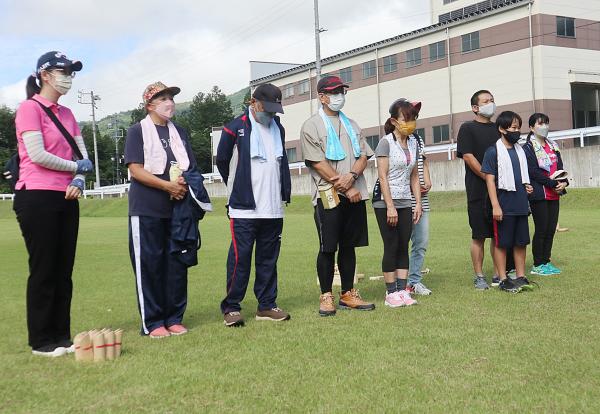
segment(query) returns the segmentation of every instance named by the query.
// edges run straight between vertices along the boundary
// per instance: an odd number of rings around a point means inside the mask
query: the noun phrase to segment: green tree
[[[189,130],[190,134],[191,147],[196,157],[200,170],[204,172],[211,172],[211,137],[212,127],[219,127],[230,121],[233,117],[233,113],[229,99],[217,86],[214,86],[209,93],[200,92],[194,97],[192,102],[188,111],[180,116],[179,124]]]
[[[5,164],[16,151],[17,146],[15,126],[15,112],[11,109],[5,106],[0,106],[0,166],[3,170]],[[0,180],[0,193],[9,193],[10,191],[7,181]]]
[[[146,111],[143,103],[140,103],[139,106],[131,111],[131,119],[130,126],[140,121],[145,118],[146,114]]]
[[[116,182],[116,177],[115,146],[113,137],[109,134],[101,134],[97,126],[96,132],[98,153],[98,160],[101,185],[111,185]],[[90,159],[94,162],[95,158],[93,140],[93,130],[91,124],[85,124],[81,130],[88,153]],[[86,175],[87,188],[92,188],[95,181],[95,171]],[[119,140],[119,158],[122,158],[123,153],[124,139]],[[126,177],[126,170],[122,162],[119,165],[121,178]]]
[[[246,93],[243,99],[242,106],[246,107],[247,106],[250,104],[251,96],[251,90],[252,89],[248,88]]]

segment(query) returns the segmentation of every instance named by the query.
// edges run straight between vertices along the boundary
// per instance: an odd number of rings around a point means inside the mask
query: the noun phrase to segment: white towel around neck
[[[516,191],[513,168],[510,156],[507,149],[501,139],[499,139],[496,144],[498,167],[498,188],[507,191]],[[521,171],[522,184],[530,184],[526,156],[520,144],[516,143],[515,142],[514,147],[518,157]]]

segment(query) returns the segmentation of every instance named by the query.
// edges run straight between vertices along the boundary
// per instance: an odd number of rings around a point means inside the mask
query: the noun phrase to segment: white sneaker
[[[49,357],[58,357],[63,356],[67,354],[67,349],[64,347],[58,347],[55,345],[48,345],[38,348],[31,350],[33,355]]]
[[[417,304],[418,302],[411,297],[409,292],[406,290],[402,290],[398,292],[398,293],[403,302],[404,302],[405,306],[411,306]]]
[[[432,291],[426,287],[423,283],[419,282],[411,286],[412,288],[413,293],[417,295],[422,295],[424,296],[433,294],[432,293]]]
[[[75,347],[76,346],[72,345],[69,347],[59,347],[56,349],[64,349],[66,354],[70,354],[75,352]]]

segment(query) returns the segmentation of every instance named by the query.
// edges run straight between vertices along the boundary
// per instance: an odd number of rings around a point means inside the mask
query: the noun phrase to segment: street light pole
[[[113,139],[115,143],[115,162],[116,160],[115,169],[115,178],[116,184],[120,184],[121,179],[120,174],[120,169],[119,150],[118,145],[121,138],[123,138],[123,132],[119,125],[119,120],[116,114],[112,115],[112,121],[109,129],[113,129]]]
[[[320,45],[320,33],[325,30],[320,28],[319,19],[318,0],[314,0],[314,11],[315,33],[316,60],[315,61],[316,73],[317,83],[321,76],[321,68]]]
[[[78,92],[78,102],[81,104],[87,104],[91,105],[92,111],[93,142],[94,148],[94,160],[96,180],[95,183],[95,188],[98,188],[100,185],[100,181],[99,166],[97,145],[96,128],[96,121],[95,117],[96,101],[101,99],[98,95],[94,95],[93,91],[89,92],[90,101],[88,102],[83,98],[89,94],[80,90]]]

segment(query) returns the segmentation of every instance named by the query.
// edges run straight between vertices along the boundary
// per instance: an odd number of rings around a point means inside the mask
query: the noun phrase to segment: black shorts
[[[320,242],[320,252],[335,252],[338,247],[357,247],[368,246],[368,234],[366,204],[364,200],[357,203],[351,203],[344,197],[340,197],[340,203],[336,208],[330,209],[324,209],[321,200],[317,198],[317,205],[315,209],[314,217]]]
[[[506,248],[527,246],[530,242],[528,220],[528,215],[523,215],[515,216],[509,215],[503,217],[502,221],[499,222],[495,220],[493,221],[494,235],[494,240],[496,247]]]
[[[469,201],[467,209],[469,222],[472,232],[472,239],[483,240],[481,239],[491,238],[494,236],[491,209],[490,204],[486,196],[484,199]]]

